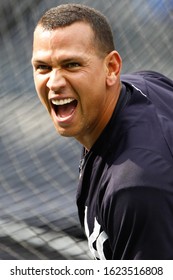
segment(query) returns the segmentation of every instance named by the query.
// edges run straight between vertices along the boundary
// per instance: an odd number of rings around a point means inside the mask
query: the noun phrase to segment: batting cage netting
[[[0,126],[0,259],[89,259],[88,247],[79,223],[75,201],[78,178],[78,163],[80,159],[80,145],[73,139],[62,138],[58,136],[48,115],[38,99],[34,88],[31,63],[32,47],[32,36],[35,25],[43,12],[49,8],[70,1],[37,0],[0,0],[0,61],[1,65],[0,80],[0,115],[1,119]],[[101,0],[93,1],[71,1],[88,5],[101,11],[106,15],[113,29],[116,47],[123,59],[123,73],[139,70],[156,70],[173,79],[173,0],[167,0]]]

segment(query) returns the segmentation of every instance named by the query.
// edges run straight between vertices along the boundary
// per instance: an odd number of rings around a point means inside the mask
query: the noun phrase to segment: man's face
[[[74,137],[83,144],[89,146],[93,144],[105,126],[108,120],[108,111],[111,106],[112,101],[107,92],[107,87],[106,80],[107,72],[106,59],[100,55],[94,46],[93,39],[93,32],[88,24],[79,22],[66,27],[56,29],[51,31],[45,30],[40,26],[37,27],[34,35],[33,54],[32,62],[34,71],[34,79],[36,90],[41,101],[48,111],[53,121],[55,128],[61,135]]]

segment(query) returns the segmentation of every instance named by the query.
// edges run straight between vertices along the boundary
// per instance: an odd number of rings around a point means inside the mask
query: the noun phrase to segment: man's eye
[[[71,62],[66,64],[65,63],[64,67],[70,69],[76,68],[81,66],[80,65],[78,62]]]
[[[41,72],[43,72],[51,70],[51,67],[47,65],[43,65],[45,64],[41,65],[36,65],[35,69]]]

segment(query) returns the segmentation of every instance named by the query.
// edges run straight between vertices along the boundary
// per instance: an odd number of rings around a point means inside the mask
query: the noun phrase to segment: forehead
[[[34,34],[33,50],[33,54],[40,53],[44,51],[55,52],[66,51],[85,52],[91,52],[94,47],[94,40],[93,42],[94,35],[92,30],[89,24],[81,22],[77,22],[69,26],[58,28],[54,30],[45,30],[42,26],[38,26],[35,31]]]

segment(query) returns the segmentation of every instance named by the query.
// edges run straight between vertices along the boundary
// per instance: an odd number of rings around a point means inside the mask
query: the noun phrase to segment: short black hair
[[[95,36],[95,41],[100,51],[107,54],[114,50],[114,43],[112,31],[109,23],[108,22],[106,17],[101,13],[93,8],[80,4],[74,4],[65,4],[54,7],[45,12],[43,16],[39,19],[38,25],[41,25],[44,29],[49,30],[53,30],[60,27],[65,27],[70,25],[76,22],[83,22],[88,23],[91,27]]]

